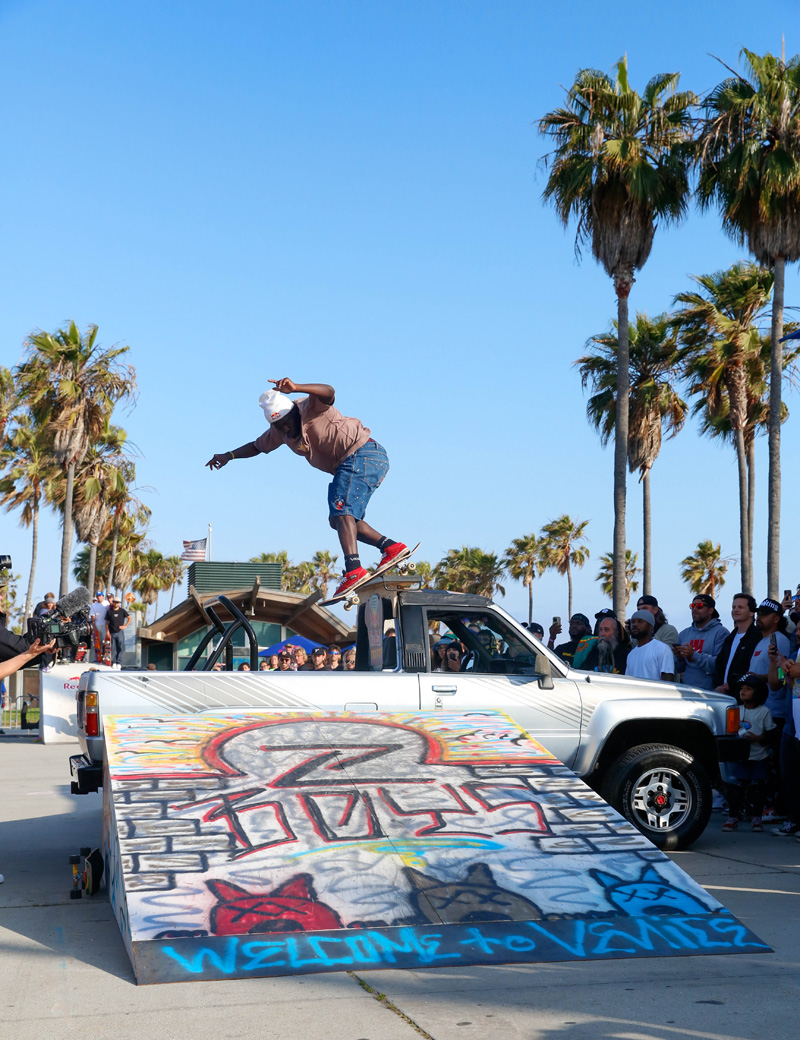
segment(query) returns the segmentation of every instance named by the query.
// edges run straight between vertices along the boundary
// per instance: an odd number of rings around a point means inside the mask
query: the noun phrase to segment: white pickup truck
[[[77,693],[78,732],[84,754],[70,758],[73,794],[96,791],[102,783],[103,715],[168,715],[265,709],[368,711],[497,709],[508,714],[662,849],[685,848],[703,832],[711,813],[712,787],[729,764],[747,754],[747,746],[737,738],[739,709],[731,697],[675,683],[653,682],[571,669],[493,602],[485,597],[414,588],[408,580],[380,580],[365,587],[366,600],[358,609],[355,671],[244,672],[210,671],[214,662],[224,656],[234,630],[250,626],[237,605],[220,596],[220,600],[235,620],[226,628],[217,621],[220,638],[201,671],[163,672],[84,672]],[[432,628],[453,633],[470,651],[467,671],[433,672],[429,635]],[[390,620],[396,634],[387,638],[383,634]],[[250,631],[254,667],[258,647]],[[202,643],[190,666],[201,660]]]

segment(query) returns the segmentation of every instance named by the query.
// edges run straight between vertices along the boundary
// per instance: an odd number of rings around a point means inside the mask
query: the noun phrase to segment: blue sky
[[[591,614],[607,603],[595,581],[598,557],[612,547],[611,455],[588,426],[575,361],[590,334],[606,330],[616,308],[611,282],[589,256],[575,261],[573,228],[566,233],[540,199],[546,176],[537,165],[546,148],[534,122],[558,104],[581,66],[610,70],[624,52],[638,89],[656,72],[679,70],[684,88],[704,93],[725,74],[712,54],[735,66],[742,44],[756,51],[800,51],[797,2],[773,2],[752,18],[752,6],[736,2],[655,6],[618,2],[609,16],[598,4],[451,0],[363,2],[62,2],[0,1],[3,259],[0,364],[15,365],[31,329],[97,323],[103,345],[129,344],[140,382],[137,407],[116,417],[140,451],[136,477],[153,512],[151,538],[166,555],[213,524],[214,559],[244,560],[261,551],[285,548],[296,561],[338,546],[326,522],[326,478],[285,450],[209,473],[205,460],[255,437],[264,427],[257,401],[269,377],[331,382],[343,413],[360,416],[389,451],[393,469],[369,510],[372,524],[394,537],[423,544],[419,555],[432,561],[463,543],[496,551],[562,513],[587,520],[591,560],[575,578],[575,609]],[[653,471],[654,591],[677,626],[689,624],[688,594],[678,564],[704,537],[719,541],[726,556],[738,554],[736,470],[732,449],[701,440],[693,423],[664,447]],[[651,257],[632,288],[631,309],[659,313],[696,275],[724,268],[744,254],[722,234],[716,216],[692,213],[678,229],[658,230]],[[800,503],[792,476],[800,400],[787,392],[791,417],[784,428],[782,588],[800,581],[790,522]],[[35,594],[57,587],[59,527],[52,514],[44,520]],[[755,592],[763,594],[766,534],[766,449],[758,444]],[[30,534],[4,513],[1,552],[12,552],[23,596],[30,562]],[[566,581],[551,573],[536,583],[535,617],[566,613]],[[634,476],[629,483],[628,545],[641,552],[641,491]],[[509,580],[504,605],[525,616],[525,590]],[[787,273],[786,303],[800,306],[798,267]],[[721,607],[738,587],[738,565],[732,564]]]

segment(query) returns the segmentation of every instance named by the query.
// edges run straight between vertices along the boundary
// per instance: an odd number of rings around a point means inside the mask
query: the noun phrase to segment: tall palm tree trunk
[[[651,522],[650,468],[644,471],[642,479],[643,511],[643,595],[652,595]]]
[[[175,589],[178,582],[173,582],[171,589],[170,604],[170,608],[169,606],[170,612],[173,608],[174,596]]]
[[[106,585],[107,592],[112,590],[114,575],[121,518],[122,513],[119,510],[115,518],[110,559],[109,570]]]
[[[618,336],[616,414],[615,430],[613,503],[614,508],[613,563],[613,609],[617,617],[624,618],[626,611],[625,583],[626,563],[626,489],[629,423],[629,397],[630,391],[629,352],[628,296],[633,280],[632,268],[615,273],[614,281],[618,305]]]
[[[89,591],[93,596],[95,589],[97,554],[97,545],[90,542],[89,551],[89,562],[87,584]]]
[[[752,562],[748,553],[748,547],[750,540],[748,513],[747,461],[744,434],[742,428],[734,429],[735,444],[737,459],[739,494],[740,537],[740,554],[742,591],[752,596],[753,577],[751,568]]]
[[[60,588],[59,597],[63,596],[68,592],[69,572],[69,566],[74,528],[73,515],[75,464],[74,460],[68,463],[66,474],[66,485],[64,505],[62,545],[60,568]]]
[[[768,534],[767,557],[767,595],[779,601],[781,470],[780,461],[781,386],[782,380],[782,347],[779,341],[783,333],[784,290],[785,284],[785,258],[777,257],[773,266],[774,282],[771,333],[771,358],[769,396],[768,473]]]
[[[532,622],[533,606],[533,582],[531,581],[528,587],[529,597],[529,615],[528,620],[529,626]]]
[[[25,603],[25,609],[23,617],[23,624],[31,615],[35,573],[38,550],[39,499],[39,495],[36,491],[33,496],[32,507],[32,550],[30,574]]]
[[[748,477],[747,502],[748,542],[747,549],[750,575],[753,579],[753,554],[754,532],[755,486],[755,442],[753,436],[748,443],[746,453]]]
[[[568,562],[566,572],[568,583],[568,620],[572,618],[573,600],[573,587],[570,567]]]

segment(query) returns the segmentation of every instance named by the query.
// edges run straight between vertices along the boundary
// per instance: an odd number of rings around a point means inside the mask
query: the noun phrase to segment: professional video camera
[[[80,642],[90,641],[92,631],[90,612],[91,595],[86,587],[80,586],[59,599],[52,611],[45,615],[28,620],[27,638],[32,641],[38,638],[43,643],[48,643],[55,639],[57,648],[72,647],[77,648]]]

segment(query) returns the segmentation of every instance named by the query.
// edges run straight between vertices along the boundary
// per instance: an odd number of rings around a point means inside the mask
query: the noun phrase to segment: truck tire
[[[600,786],[601,795],[656,846],[665,851],[687,848],[704,830],[710,817],[712,805],[712,788],[705,770],[691,754],[677,747],[664,744],[644,744],[632,748],[619,757],[609,768]]]

